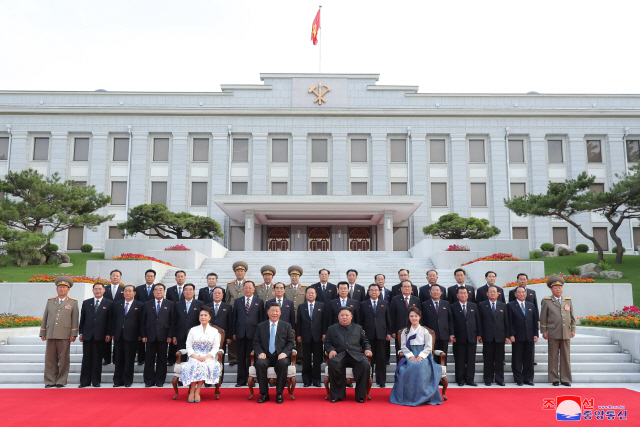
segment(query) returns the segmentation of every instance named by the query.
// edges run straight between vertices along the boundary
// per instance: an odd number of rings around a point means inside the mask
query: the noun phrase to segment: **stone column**
[[[9,167],[11,171],[18,172],[24,169],[27,169],[29,162],[30,149],[31,145],[29,139],[29,132],[20,130],[12,130],[12,137],[11,150],[9,162]]]
[[[543,194],[547,192],[548,177],[547,173],[546,144],[545,135],[541,133],[530,134],[529,143],[528,163],[529,167],[529,179],[527,192],[535,194]],[[531,247],[537,248],[543,243],[547,242],[552,243],[552,237],[550,221],[547,217],[532,217],[532,229],[529,237],[532,242]]]
[[[336,134],[332,134],[331,143],[331,162],[330,167],[331,173],[329,194],[336,195],[346,195],[350,194],[349,185],[349,178],[350,172],[348,169],[348,163],[349,159],[347,147],[347,133],[338,133]]]
[[[450,137],[449,185],[450,205],[451,212],[457,213],[462,217],[469,217],[469,186],[467,168],[468,160],[465,134],[451,134]]]
[[[388,160],[387,137],[385,133],[376,133],[371,135],[371,154],[370,158],[371,164],[371,171],[369,179],[370,183],[369,187],[371,190],[370,195],[389,195],[388,170],[389,165]]]
[[[141,204],[149,203],[150,199],[151,183],[149,178],[150,152],[149,147],[150,141],[148,132],[144,131],[132,131],[131,145],[130,174],[128,185],[131,187],[128,189],[129,197],[129,210]],[[166,179],[170,186],[171,172]]]
[[[68,174],[69,150],[69,133],[66,131],[61,132],[55,131],[57,132],[51,132],[51,143],[49,169],[50,176],[57,172],[59,174],[61,181],[66,181]]]
[[[292,153],[291,176],[290,180],[291,184],[291,195],[302,195],[311,194],[308,190],[308,163],[307,134],[295,133],[292,136]]]
[[[489,200],[491,225],[497,226],[501,231],[497,238],[500,239],[509,239],[511,235],[511,223],[510,219],[511,211],[504,206],[504,199],[508,198],[510,181],[508,183],[507,167],[508,169],[504,135],[500,134],[490,134],[488,140],[489,183],[488,194]]]
[[[252,157],[250,173],[250,178],[251,182],[250,187],[251,189],[250,194],[261,195],[265,195],[270,193],[268,187],[269,183],[268,168],[269,157],[268,148],[268,133],[253,133],[252,138]]]
[[[167,206],[170,211],[175,212],[187,212],[190,203],[189,172],[188,132],[175,132],[173,134],[171,151],[170,156],[170,176],[168,200]]]
[[[92,142],[90,146],[89,165],[90,172],[87,184],[95,186],[97,192],[110,195],[111,188],[109,180],[109,150],[110,138],[108,132],[92,132]],[[86,236],[85,243],[90,244],[94,247],[94,251],[98,252],[104,250],[105,246],[105,240],[108,239],[108,226],[106,222],[96,227],[96,232],[87,231]],[[100,215],[107,215],[109,210],[105,207],[95,211]]]

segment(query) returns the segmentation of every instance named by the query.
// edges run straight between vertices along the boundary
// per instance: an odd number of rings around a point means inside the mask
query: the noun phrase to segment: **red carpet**
[[[256,404],[258,394],[249,402],[247,389],[222,389],[220,401],[213,400],[214,389],[203,390],[201,403],[188,403],[186,389],[180,389],[178,400],[172,401],[173,390],[166,387],[162,389],[13,389],[0,389],[0,426],[134,426],[199,425],[202,420],[221,426],[255,425],[261,427],[288,427],[294,425],[315,426],[344,425],[379,427],[409,423],[419,425],[428,425],[430,420],[451,420],[442,425],[489,427],[514,425],[514,414],[527,425],[549,425],[557,423],[555,410],[542,410],[543,399],[564,395],[579,396],[583,399],[593,399],[595,407],[608,405],[625,406],[627,413],[627,425],[640,425],[640,393],[624,389],[533,388],[527,389],[450,389],[447,393],[449,400],[440,406],[404,407],[388,403],[390,389],[375,389],[371,391],[372,400],[360,405],[354,401],[353,389],[347,389],[347,400],[332,404],[324,399],[324,389],[301,389],[295,391],[296,401],[291,401],[285,391],[285,402],[280,405],[275,403],[275,390],[271,389],[271,402]],[[621,421],[596,420],[595,416],[591,421],[598,425]]]

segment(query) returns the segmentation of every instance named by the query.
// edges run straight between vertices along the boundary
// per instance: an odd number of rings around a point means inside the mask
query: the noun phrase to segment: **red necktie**
[[[405,303],[407,310],[409,306],[408,300],[408,297],[405,297]]]
[[[246,298],[246,311],[248,314],[250,307],[250,299],[248,298]]]

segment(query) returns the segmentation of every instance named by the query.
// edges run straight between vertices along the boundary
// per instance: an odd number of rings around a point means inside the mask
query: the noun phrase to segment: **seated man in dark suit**
[[[133,384],[136,351],[138,344],[141,340],[140,331],[144,305],[143,303],[134,299],[135,290],[133,285],[126,285],[124,289],[124,300],[120,300],[114,303],[113,316],[113,331],[112,340],[114,343],[113,358],[115,367],[113,378],[113,386],[118,387],[122,386],[129,387]],[[145,285],[141,285],[143,288],[143,293]]]
[[[223,329],[225,333],[225,339],[222,348],[226,355],[227,353],[227,345],[232,342],[232,337],[234,333],[233,328],[233,313],[231,305],[224,302],[224,292],[222,288],[216,287],[212,293],[213,301],[206,305],[214,311],[210,323]],[[224,362],[221,368],[222,368],[221,379],[220,383],[223,383],[224,375]],[[210,387],[212,386],[205,383],[205,387]]]
[[[293,330],[291,324],[280,320],[281,307],[275,302],[273,302],[268,306],[268,314],[269,320],[262,322],[257,326],[253,342],[253,348],[254,354],[258,357],[255,361],[255,367],[260,389],[261,397],[258,399],[258,403],[263,403],[269,400],[269,386],[267,373],[268,367],[274,367],[277,376],[276,383],[276,403],[283,403],[283,398],[282,394],[286,384],[288,367],[291,363],[290,357],[295,345]]]
[[[195,285],[188,283],[183,286],[183,292],[184,298],[176,302],[174,306],[174,332],[173,343],[178,350],[186,349],[186,342],[189,330],[195,326],[200,325],[199,317],[200,313],[200,308],[204,303],[195,299]]]
[[[360,323],[359,315],[360,303],[357,301],[348,297],[349,289],[349,283],[345,281],[340,281],[337,286],[339,297],[327,303],[327,311],[325,319],[327,328],[334,324],[339,323],[339,314],[341,307],[350,307],[352,311],[354,323]]]
[[[539,331],[538,327],[539,317],[536,307],[530,302],[526,300],[529,296],[525,286],[518,286],[515,291],[516,301],[512,301],[507,304],[508,308],[510,334],[510,341],[512,344],[512,369],[515,382],[520,386],[527,384],[533,386],[534,370],[534,350],[535,344],[538,340],[538,335]]]
[[[430,290],[431,298],[422,303],[422,313],[421,324],[434,331],[436,339],[433,351],[440,350],[444,352],[444,355],[433,357],[445,358],[446,365],[446,354],[448,354],[448,344],[450,341],[450,336],[453,335],[454,328],[452,315],[449,302],[443,299],[440,286],[432,286]]]
[[[316,387],[321,387],[321,367],[323,356],[323,342],[326,332],[326,325],[324,319],[325,311],[323,303],[316,300],[316,288],[312,286],[306,288],[306,302],[301,304],[298,308],[297,319],[295,330],[297,331],[297,341],[302,344],[303,354],[302,377],[304,388],[312,385]]]
[[[367,358],[372,356],[371,348],[361,326],[352,322],[353,317],[351,307],[341,307],[339,314],[339,323],[329,327],[324,341],[325,351],[329,355],[328,369],[330,384],[330,397],[332,404],[346,397],[345,379],[347,366],[352,368],[356,385],[355,394],[357,402],[364,403],[369,376],[370,367]]]
[[[160,283],[154,285],[153,291],[154,299],[147,301],[144,306],[141,327],[141,333],[142,339],[146,344],[146,355],[143,379],[144,377],[145,387],[150,387],[154,385],[161,387],[163,386],[166,378],[167,368],[167,354],[168,344],[172,341],[174,321],[173,322],[174,308],[174,304],[171,300],[164,299],[165,285]]]
[[[428,284],[419,288],[419,297],[422,304],[427,301],[431,300],[431,287],[435,286],[439,287],[441,291],[441,295],[440,296],[441,300],[447,300],[447,291],[445,287],[438,284],[438,274],[436,270],[431,269],[427,271],[426,276]]]
[[[507,306],[504,302],[499,301],[498,297],[499,295],[497,286],[491,284],[487,293],[488,300],[478,303],[478,309],[482,326],[482,338],[480,341],[483,345],[483,360],[484,364],[483,377],[485,385],[490,386],[494,379],[497,384],[501,386],[505,386],[504,378],[505,344],[509,342],[509,332]]]

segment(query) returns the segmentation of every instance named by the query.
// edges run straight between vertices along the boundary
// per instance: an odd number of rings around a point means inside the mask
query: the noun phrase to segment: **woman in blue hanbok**
[[[212,315],[212,309],[206,306],[202,306],[199,317],[201,325],[191,328],[188,335],[186,343],[186,348],[189,358],[187,363],[183,365],[180,374],[180,381],[185,385],[189,385],[189,402],[200,402],[200,390],[204,382],[208,384],[216,384],[220,378],[221,368],[216,358],[217,353],[220,347],[221,336],[217,329],[209,325]]]
[[[404,357],[398,361],[395,377],[395,382],[390,397],[390,403],[408,406],[417,406],[426,404],[433,405],[442,404],[442,398],[438,387],[442,372],[442,367],[434,362],[432,354],[432,337],[425,327],[420,325],[421,311],[416,307],[409,308],[407,327],[402,331],[400,339],[401,347]]]

